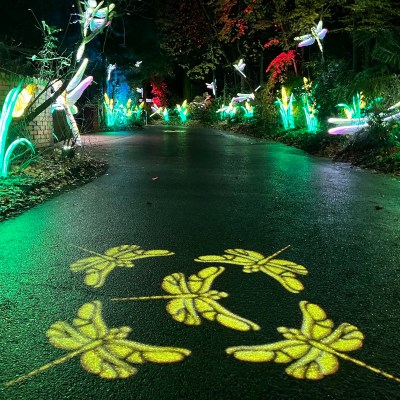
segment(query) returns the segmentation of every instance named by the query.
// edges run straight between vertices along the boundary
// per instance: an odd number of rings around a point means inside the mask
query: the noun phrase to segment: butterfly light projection
[[[102,287],[105,282],[106,277],[117,267],[131,268],[134,267],[134,260],[151,257],[167,256],[175,254],[168,250],[143,250],[139,245],[124,245],[108,249],[103,255],[78,246],[75,247],[93,254],[95,255],[93,256],[79,260],[70,266],[71,271],[76,272],[86,271],[85,284],[97,288]]]
[[[356,326],[348,323],[343,323],[333,330],[334,324],[332,320],[327,318],[325,311],[318,305],[301,300],[300,306],[303,316],[301,329],[281,327],[277,329],[286,340],[264,345],[246,346],[238,346],[227,348],[226,352],[241,361],[260,362],[292,363],[285,370],[288,375],[300,379],[319,380],[329,375],[336,373],[339,367],[339,359],[345,359],[400,383],[400,379],[377,368],[371,366],[361,361],[348,356],[345,352],[356,350],[362,347],[364,335]]]
[[[258,325],[229,311],[219,304],[217,301],[228,296],[226,292],[220,292],[210,289],[215,278],[219,276],[226,269],[222,267],[208,267],[190,276],[186,279],[185,275],[179,272],[166,276],[163,280],[162,285],[162,289],[168,293],[167,295],[118,298],[111,299],[117,301],[142,300],[156,300],[161,299],[170,300],[167,304],[166,309],[173,319],[187,325],[201,325],[201,317],[212,321],[216,321],[229,328],[241,331],[257,330],[261,329]]]
[[[246,76],[243,71],[246,65],[241,58],[237,64],[233,64],[233,66],[245,79],[246,77]]]
[[[59,321],[50,326],[46,334],[50,343],[57,348],[69,351],[66,355],[37,369],[6,383],[7,387],[27,379],[50,368],[69,360],[74,357],[80,356],[81,366],[88,372],[105,379],[124,379],[133,376],[137,371],[136,365],[148,362],[157,363],[170,363],[179,362],[192,353],[188,350],[183,348],[155,346],[132,341],[127,339],[132,329],[126,326],[108,329],[101,316],[102,304],[98,300],[82,305],[77,312],[77,317],[73,320],[72,325],[63,321]]]
[[[321,52],[323,52],[323,49],[321,41],[325,36],[328,31],[326,28],[322,28],[323,24],[322,20],[320,20],[317,26],[311,28],[311,32],[312,33],[293,38],[295,39],[293,40],[300,41],[300,42],[297,47],[303,47],[311,45],[316,41],[317,41],[319,47]]]
[[[241,249],[231,249],[225,250],[226,254],[221,256],[213,255],[200,256],[194,261],[202,262],[223,263],[234,264],[243,266],[243,272],[248,273],[258,272],[260,271],[270,276],[275,279],[287,290],[294,293],[298,293],[304,289],[303,284],[297,279],[296,274],[305,275],[308,273],[307,269],[303,266],[287,260],[275,259],[275,257],[290,247],[291,246],[286,246],[286,247],[267,257],[260,253]]]

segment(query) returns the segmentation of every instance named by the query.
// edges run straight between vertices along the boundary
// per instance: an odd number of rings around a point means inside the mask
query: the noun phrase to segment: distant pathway
[[[92,155],[106,159],[111,164],[107,173],[92,182],[54,198],[16,218],[0,223],[0,362],[2,372],[0,399],[14,400],[63,399],[83,400],[262,399],[400,399],[399,335],[400,295],[400,181],[394,177],[375,174],[307,155],[302,151],[279,144],[205,129],[162,127],[146,127],[143,131],[84,136],[85,147]]]

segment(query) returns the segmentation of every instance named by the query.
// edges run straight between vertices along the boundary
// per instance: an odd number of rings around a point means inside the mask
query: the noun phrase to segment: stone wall
[[[52,116],[49,107],[43,112],[33,121],[28,125],[27,130],[28,134],[27,136],[37,148],[41,148],[49,146],[53,144],[53,140],[52,136],[53,128]],[[9,91],[17,86],[23,80],[23,87],[31,83],[34,83],[38,85],[35,94],[36,97],[44,88],[45,83],[38,80],[37,78],[25,77],[0,72],[0,111],[4,103],[6,97]],[[41,95],[35,104],[40,105],[50,96],[50,90],[48,90]],[[17,119],[13,120],[17,122]]]

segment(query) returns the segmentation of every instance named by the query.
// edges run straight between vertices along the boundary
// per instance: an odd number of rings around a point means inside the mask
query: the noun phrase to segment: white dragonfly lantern
[[[321,52],[323,52],[323,49],[321,41],[325,36],[328,31],[326,28],[322,28],[323,24],[321,19],[317,26],[311,28],[311,33],[302,36],[296,37],[293,39],[301,42],[298,45],[298,47],[303,47],[311,45],[316,41],[317,41],[319,47]]]

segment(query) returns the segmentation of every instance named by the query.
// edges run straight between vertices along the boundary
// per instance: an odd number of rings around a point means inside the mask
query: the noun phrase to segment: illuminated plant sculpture
[[[338,104],[338,107],[342,107],[347,118],[329,118],[328,122],[339,126],[327,130],[329,134],[347,134],[351,135],[369,127],[371,115],[368,114],[368,110],[370,110],[375,104],[383,99],[380,97],[374,99],[369,106],[367,106],[362,93],[353,96],[353,102],[352,106],[342,103]],[[392,120],[400,118],[400,113],[392,111],[395,110],[400,106],[400,102],[388,108],[387,111],[380,113],[379,116],[381,118],[382,124]]]
[[[318,305],[304,301],[300,301],[300,309],[303,315],[303,321],[300,329],[294,328],[279,327],[277,330],[284,336],[285,340],[263,345],[245,346],[238,346],[227,348],[226,352],[241,361],[256,362],[292,363],[285,370],[288,375],[300,379],[319,380],[329,375],[336,373],[339,367],[339,359],[350,361],[369,370],[393,380],[400,382],[400,378],[394,376],[349,356],[344,353],[356,350],[362,347],[364,335],[357,327],[348,323],[343,323],[333,330],[334,324],[332,320],[327,318],[325,311]]]
[[[158,115],[162,117],[162,118],[165,122],[169,122],[169,112],[170,110],[166,107],[158,107],[158,106],[154,104],[151,108],[153,112],[150,116],[151,117],[155,116],[153,115]]]
[[[303,105],[303,109],[306,120],[307,128],[308,133],[316,133],[319,124],[317,116],[318,112],[318,109],[314,95],[314,93],[316,86],[313,89],[311,81],[304,77],[303,80],[304,84],[303,87],[304,91],[301,96],[302,101]]]
[[[220,119],[222,120],[227,119],[232,119],[236,116],[237,108],[237,107],[232,100],[226,107],[223,103],[222,106],[215,112],[220,115]]]
[[[226,292],[220,292],[210,289],[215,278],[219,276],[226,268],[220,267],[210,267],[202,270],[186,279],[185,275],[179,272],[166,276],[162,283],[162,287],[169,295],[120,298],[111,299],[115,301],[146,300],[156,300],[161,299],[170,300],[166,307],[167,311],[172,317],[176,321],[189,325],[201,325],[201,320],[200,316],[211,321],[216,321],[229,328],[241,331],[257,330],[261,329],[258,325],[229,311],[219,304],[217,301],[228,296]]]
[[[175,109],[176,109],[177,112],[181,122],[185,122],[187,121],[188,113],[188,107],[187,100],[183,100],[185,101],[182,104],[182,105],[177,104]]]
[[[21,117],[31,99],[36,88],[36,85],[29,85],[24,89],[22,91],[22,82],[17,87],[13,89],[7,94],[2,110],[0,118],[0,176],[6,178],[8,174],[8,168],[11,161],[14,150],[19,146],[25,146],[33,153],[36,153],[33,145],[27,138],[19,138],[15,140],[7,146],[8,132],[13,117]]]
[[[6,383],[5,386],[11,386],[58,365],[75,357],[80,357],[81,365],[86,371],[107,380],[129,378],[137,373],[137,366],[149,362],[162,364],[180,362],[192,353],[188,350],[183,348],[156,346],[146,344],[126,339],[132,330],[130,327],[124,326],[117,328],[108,328],[103,320],[101,313],[103,305],[98,300],[83,305],[78,309],[77,316],[71,324],[64,321],[59,321],[51,325],[46,334],[50,343],[57,348],[68,351],[66,355],[35,370]]]
[[[289,97],[284,86],[282,86],[281,93],[282,98],[280,100],[278,97],[275,103],[279,106],[279,110],[284,129],[285,130],[293,129],[295,127],[294,123],[293,106],[294,96],[292,92]]]
[[[254,106],[251,105],[249,100],[246,100],[244,106],[238,106],[239,109],[243,111],[243,118],[248,120],[254,117]]]

